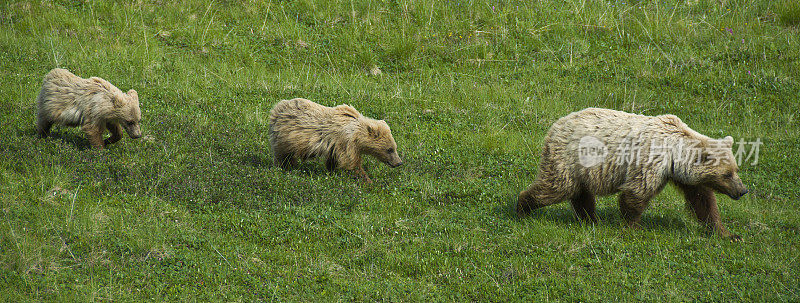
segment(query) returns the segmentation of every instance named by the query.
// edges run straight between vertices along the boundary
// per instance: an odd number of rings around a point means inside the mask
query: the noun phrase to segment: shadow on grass
[[[500,218],[508,220],[526,221],[529,220],[540,221],[544,220],[553,222],[563,225],[569,225],[577,223],[581,223],[577,216],[567,201],[546,207],[534,210],[528,215],[523,217],[519,217],[516,212],[517,196],[508,199],[507,203],[496,207],[495,212]],[[687,229],[684,219],[679,216],[690,216],[692,214],[676,212],[669,212],[661,216],[649,215],[646,210],[642,217],[641,223],[643,228],[670,230],[678,231]],[[608,206],[604,207],[598,206],[597,211],[598,225],[620,226],[624,226],[625,223],[620,214],[618,207],[612,206]]]
[[[87,150],[92,148],[89,142],[82,133],[78,134],[61,129],[57,131],[51,131],[49,136],[43,139],[48,140],[61,140],[62,142],[70,144],[74,146],[79,150]],[[36,130],[31,130],[30,132],[32,136],[37,137]]]
[[[309,160],[305,161],[299,161],[298,164],[282,170],[285,172],[296,172],[303,175],[308,176],[329,175],[342,170],[338,169],[332,172],[327,170],[319,160]],[[242,156],[238,158],[239,162],[244,165],[259,168],[274,168],[278,169],[273,162],[273,158],[269,155],[259,154],[254,153]]]
[[[244,165],[261,168],[270,168],[275,166],[273,162],[272,157],[266,156],[259,154],[250,154],[239,157],[239,162]]]
[[[323,164],[318,161],[314,160],[310,160],[306,161],[300,161],[298,164],[284,170],[284,172],[294,172],[308,177],[321,176],[332,176],[338,173],[346,173],[346,171],[342,169],[337,169],[333,171],[330,171],[325,168]],[[270,167],[274,166],[271,161],[272,160],[267,160]]]

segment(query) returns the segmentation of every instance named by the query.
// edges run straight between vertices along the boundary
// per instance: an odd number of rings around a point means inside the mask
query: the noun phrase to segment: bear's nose
[[[402,161],[400,162],[399,162],[392,166],[394,168],[398,167],[404,164],[403,163]]]
[[[736,197],[731,197],[735,200],[738,200],[743,196],[749,192],[749,190],[745,189],[744,190],[738,193]]]

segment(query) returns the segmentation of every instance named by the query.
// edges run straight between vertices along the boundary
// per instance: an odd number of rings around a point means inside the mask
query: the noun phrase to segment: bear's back
[[[298,127],[319,129],[338,128],[348,126],[359,121],[363,116],[354,108],[348,105],[341,105],[334,107],[329,107],[321,105],[306,99],[298,98],[288,100],[283,100],[276,104],[270,112],[270,124],[278,126],[282,128],[287,127]]]
[[[70,95],[74,98],[79,98],[101,93],[105,93],[113,95],[119,95],[123,92],[109,82],[99,77],[93,77],[85,79],[78,76],[65,69],[59,68],[55,68],[46,75],[44,80],[43,87],[46,93],[56,95],[61,94]]]
[[[588,108],[577,112],[574,112],[557,120],[550,129],[545,139],[545,162],[553,166],[553,170],[569,176],[577,184],[583,184],[593,194],[603,195],[616,192],[619,186],[628,180],[628,173],[641,168],[632,168],[644,164],[643,159],[636,159],[649,151],[650,136],[658,126],[654,117],[600,108]],[[592,151],[594,158],[588,158],[580,152]],[[642,147],[642,151],[635,149]]]

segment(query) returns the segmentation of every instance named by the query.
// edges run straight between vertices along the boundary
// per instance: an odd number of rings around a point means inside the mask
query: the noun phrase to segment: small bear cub
[[[37,101],[37,133],[40,138],[47,137],[53,124],[74,127],[80,126],[92,147],[98,149],[102,149],[107,145],[119,141],[122,137],[122,128],[126,131],[131,138],[136,139],[142,137],[140,129],[141,114],[138,95],[136,91],[132,89],[125,93],[105,80],[97,77],[86,79],[81,78],[64,69],[57,68],[50,71],[45,77]],[[103,140],[105,129],[111,133],[110,137]]]
[[[327,169],[343,168],[354,172],[368,183],[372,182],[365,172],[362,165],[362,154],[369,154],[392,167],[397,167],[403,163],[397,152],[397,145],[386,122],[365,117],[350,105],[341,105],[334,107],[326,107],[302,98],[283,100],[276,104],[269,113],[269,129],[270,145],[273,153],[275,166],[285,169],[297,164],[297,160],[306,160],[318,157],[326,157],[325,165]]]

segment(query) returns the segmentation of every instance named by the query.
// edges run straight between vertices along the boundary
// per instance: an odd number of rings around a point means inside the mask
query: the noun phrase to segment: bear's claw
[[[732,242],[743,242],[743,240],[741,236],[734,234],[733,234],[728,237],[728,239]]]

